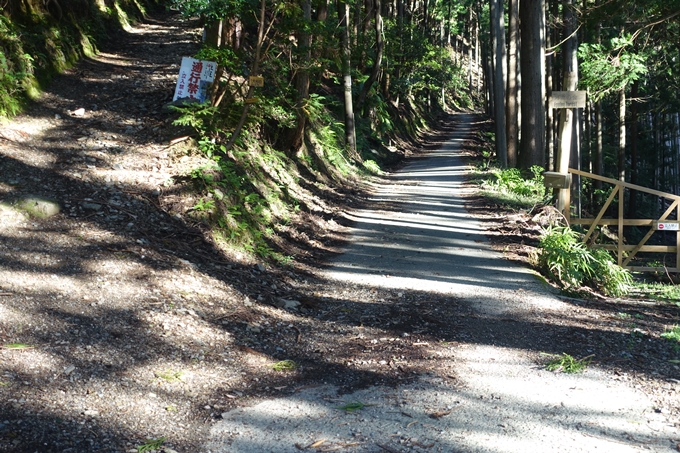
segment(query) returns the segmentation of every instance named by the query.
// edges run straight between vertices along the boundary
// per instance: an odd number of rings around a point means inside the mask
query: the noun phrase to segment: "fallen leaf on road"
[[[450,414],[451,412],[451,410],[446,410],[448,411],[439,411],[432,413],[429,414],[429,417],[434,419],[438,419],[445,416]]]
[[[322,444],[326,442],[326,439],[320,439],[309,446],[308,448],[317,448],[321,446]]]

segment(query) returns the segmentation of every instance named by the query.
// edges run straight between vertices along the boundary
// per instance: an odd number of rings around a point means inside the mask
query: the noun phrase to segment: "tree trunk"
[[[479,23],[480,7],[478,1],[479,0],[475,0],[475,5],[476,17],[474,25],[475,56],[475,62],[477,70],[476,87],[476,92],[478,96],[480,92],[482,87],[482,80],[484,71],[482,67],[481,58],[481,52],[479,40],[479,29],[480,25]]]
[[[264,37],[265,24],[266,0],[261,0],[260,7],[260,17],[258,25],[258,37],[256,45],[256,50],[251,75],[255,76],[259,74],[259,68]],[[245,123],[250,106],[247,102],[243,107],[242,114],[236,127],[225,147],[225,152],[229,152],[238,138]],[[254,87],[250,85],[246,98],[252,98],[254,91]]]
[[[520,3],[520,21],[522,25],[520,29],[521,40],[520,61],[522,81],[521,100],[521,136],[519,162],[520,168],[529,168],[534,165],[545,166],[545,85],[544,81],[545,69],[545,0],[525,0]]]
[[[559,126],[559,115],[556,115],[556,111],[546,106],[546,141],[547,163],[546,168],[550,171],[555,171],[557,166],[556,162],[558,149],[557,133]],[[555,49],[546,55],[546,75],[545,79],[546,95],[546,100],[552,96],[553,91],[560,91],[562,81],[559,75],[562,68],[562,63],[560,59],[556,58],[557,50]],[[546,31],[546,48],[561,42],[561,28],[555,25]],[[561,0],[549,0],[550,23],[556,24],[562,22],[559,16]]]
[[[546,170],[551,171],[555,171],[556,166],[555,161],[555,150],[554,141],[555,137],[554,130],[554,118],[555,110],[549,107],[546,110],[546,139],[547,161]],[[545,78],[546,96],[546,100],[551,98],[554,86],[554,81],[555,65],[554,63],[556,51],[552,50],[549,54],[546,54],[546,74]],[[552,32],[546,32],[546,48],[552,47],[552,42],[559,41],[554,34],[554,26]],[[550,10],[550,18],[554,23],[555,12],[552,10],[556,9],[557,0],[550,0],[551,2],[549,6]]]
[[[602,107],[601,101],[595,102],[595,131],[596,139],[594,165],[594,174],[604,176],[603,141]],[[602,181],[596,180],[594,182],[594,187],[597,192],[595,198],[596,203],[599,205],[602,198],[600,192],[602,188]]]
[[[509,167],[514,168],[517,166],[517,157],[519,140],[518,95],[518,69],[517,52],[519,41],[519,0],[509,0],[508,25],[509,32],[508,39],[507,91],[506,94],[506,124],[507,158]]]
[[[620,181],[625,181],[625,159],[626,137],[625,117],[626,115],[626,101],[625,86],[619,92],[619,135],[618,158],[618,176]]]
[[[356,49],[359,45],[359,25],[361,22],[361,1],[355,1],[354,4],[355,5],[354,12],[354,19],[352,25],[352,31],[350,41],[350,46],[352,46]],[[350,15],[348,12],[347,17],[347,22],[349,27],[350,21]],[[342,6],[339,7],[342,8]]]
[[[218,48],[222,46],[223,33],[223,29],[225,25],[226,19],[222,19],[218,20],[214,20],[206,24],[204,28],[204,42],[206,45]]]
[[[448,46],[452,45],[451,44],[451,30],[452,14],[452,10],[451,3],[452,5],[452,0],[450,0],[447,5],[446,23],[445,30],[445,41]],[[470,10],[472,9],[471,7]]]
[[[501,168],[506,168],[508,163],[507,154],[507,147],[505,123],[505,73],[504,69],[505,63],[505,33],[503,4],[502,0],[491,0],[490,7],[492,38],[493,46],[494,76],[494,104],[495,136],[496,154]]]
[[[487,94],[487,98],[486,113],[493,117],[495,110],[495,102],[494,95],[495,91],[494,86],[494,75],[493,58],[490,54],[489,56],[487,51],[486,46],[484,46],[482,59],[485,63],[484,67],[485,85],[487,88],[486,92]]]
[[[300,51],[298,63],[299,63],[295,82],[296,88],[296,112],[297,122],[291,136],[289,148],[292,156],[302,147],[307,117],[303,109],[305,103],[309,96],[310,77],[309,72],[309,63],[311,59],[311,49],[312,35],[307,31],[310,27],[304,27],[299,35]],[[302,4],[303,18],[306,24],[311,25],[311,0],[302,0]]]
[[[631,159],[630,166],[630,182],[633,184],[638,184],[637,170],[638,164],[637,145],[638,139],[637,135],[638,131],[638,107],[636,99],[638,94],[639,83],[636,79],[631,88],[631,129],[630,152]],[[637,191],[629,190],[628,218],[635,218],[637,209]]]
[[[474,91],[473,90],[473,59],[473,49],[474,17],[473,19],[474,10],[472,6],[468,9],[468,22],[467,20],[469,41],[468,50],[468,84],[470,92]]]
[[[377,79],[381,68],[384,48],[383,33],[383,23],[381,9],[381,0],[374,0],[376,44],[376,55],[372,70],[361,91],[357,101],[357,111],[362,112],[365,101],[372,86]]]
[[[344,97],[345,127],[345,144],[348,151],[353,158],[357,158],[355,124],[352,91],[351,64],[350,31],[349,23],[350,11],[350,7],[349,3],[340,3],[340,7],[338,10],[342,35],[342,64]]]
[[[567,91],[575,91],[578,82],[577,41],[577,35],[574,33],[576,29],[576,19],[573,10],[573,4],[572,0],[564,0],[563,10],[564,20],[564,34],[565,38],[563,46],[563,79],[562,90]],[[559,146],[556,170],[557,172],[567,174],[572,154],[572,134],[574,127],[574,109],[560,109],[559,132]],[[567,193],[569,189],[560,189],[558,200],[557,209],[562,212],[567,216],[569,207],[566,203],[568,202],[569,198]]]

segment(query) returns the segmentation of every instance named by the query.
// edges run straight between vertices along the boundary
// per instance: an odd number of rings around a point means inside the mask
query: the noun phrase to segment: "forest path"
[[[456,128],[440,150],[412,160],[377,189],[371,203],[379,208],[354,212],[356,224],[344,253],[333,260],[326,274],[330,279],[357,286],[402,291],[397,294],[406,298],[411,291],[427,292],[451,305],[461,305],[462,317],[451,319],[442,305],[441,321],[456,330],[457,342],[421,343],[424,355],[432,353],[437,362],[430,373],[424,373],[408,384],[390,387],[376,385],[344,395],[331,385],[303,388],[289,396],[263,401],[257,405],[224,413],[224,420],[215,424],[206,448],[212,452],[292,452],[307,448],[313,451],[390,452],[416,451],[463,452],[591,452],[676,451],[677,432],[663,415],[654,412],[652,400],[625,383],[612,380],[610,374],[592,365],[584,374],[569,375],[549,372],[540,364],[540,351],[560,341],[556,336],[563,334],[550,325],[549,317],[576,317],[572,304],[559,299],[530,271],[504,259],[489,246],[480,223],[464,208],[465,178],[469,169],[460,155],[464,141],[474,132],[475,116],[462,114],[455,116]],[[359,403],[360,410],[342,411],[350,403]],[[384,362],[399,363],[398,357],[386,357]]]
[[[678,319],[677,308],[631,301],[558,301],[525,270],[503,261],[486,246],[478,223],[462,207],[464,164],[453,160],[467,132],[462,128],[440,151],[415,159],[377,185],[371,211],[352,212],[363,235],[385,244],[348,245],[348,253],[367,254],[361,273],[341,255],[334,271],[346,275],[371,274],[365,283],[329,278],[330,269],[310,273],[314,253],[301,266],[279,267],[228,254],[216,247],[204,225],[187,215],[201,195],[187,189],[186,176],[209,161],[182,143],[168,146],[179,133],[162,106],[171,99],[180,58],[196,52],[201,30],[173,14],[154,17],[114,36],[98,56],[87,59],[54,80],[42,97],[23,114],[0,127],[0,414],[0,451],[11,453],[134,453],[149,439],[164,439],[163,453],[296,451],[326,438],[310,451],[516,451],[575,450],[593,436],[610,451],[642,445],[658,451],[669,450],[668,426],[678,422],[678,353],[658,335]],[[320,211],[301,212],[287,227],[303,251],[333,250],[348,202],[363,197],[355,188],[327,187],[315,194]],[[544,372],[542,352],[565,353],[581,356],[594,354],[598,366],[575,378]],[[607,384],[626,405],[621,412],[590,397],[607,394]],[[348,414],[337,409],[344,401],[371,404]],[[276,371],[273,364],[292,359],[299,367],[293,371]],[[51,211],[47,217],[25,214],[35,204]],[[537,430],[561,440],[545,448]],[[641,392],[654,395],[653,405]]]

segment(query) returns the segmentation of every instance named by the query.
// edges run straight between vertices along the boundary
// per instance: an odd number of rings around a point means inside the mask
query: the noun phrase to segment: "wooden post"
[[[676,268],[680,268],[680,230],[676,232],[676,262],[675,266]],[[676,209],[676,221],[680,223],[680,203]]]
[[[620,186],[618,193],[618,229],[617,236],[618,234],[617,253],[617,264],[621,267],[623,260],[623,244],[624,236],[623,232],[624,204],[624,187]]]
[[[550,106],[553,109],[560,109],[559,145],[556,158],[556,171],[559,173],[568,173],[571,149],[572,121],[574,113],[571,109],[581,108],[585,107],[586,91],[555,91],[551,93]],[[570,187],[566,187],[558,190],[558,194],[557,209],[562,213],[569,223],[571,217],[570,214]]]

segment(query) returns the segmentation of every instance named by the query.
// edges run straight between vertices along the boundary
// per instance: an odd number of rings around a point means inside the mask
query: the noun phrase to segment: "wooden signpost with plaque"
[[[263,87],[264,85],[264,78],[261,76],[250,76],[249,79],[249,86],[254,87]]]
[[[554,109],[586,108],[586,91],[553,91],[550,100],[550,107]]]
[[[563,137],[562,134],[571,134],[571,131],[565,131],[560,127],[560,135],[559,139],[560,143],[555,161],[557,173],[567,182],[566,187],[553,186],[558,190],[558,196],[557,209],[564,213],[566,219],[570,219],[570,179],[568,174],[568,170],[571,147],[571,136]],[[569,109],[585,108],[586,104],[586,91],[553,91],[549,100],[549,106],[553,109],[561,109],[565,111]]]

